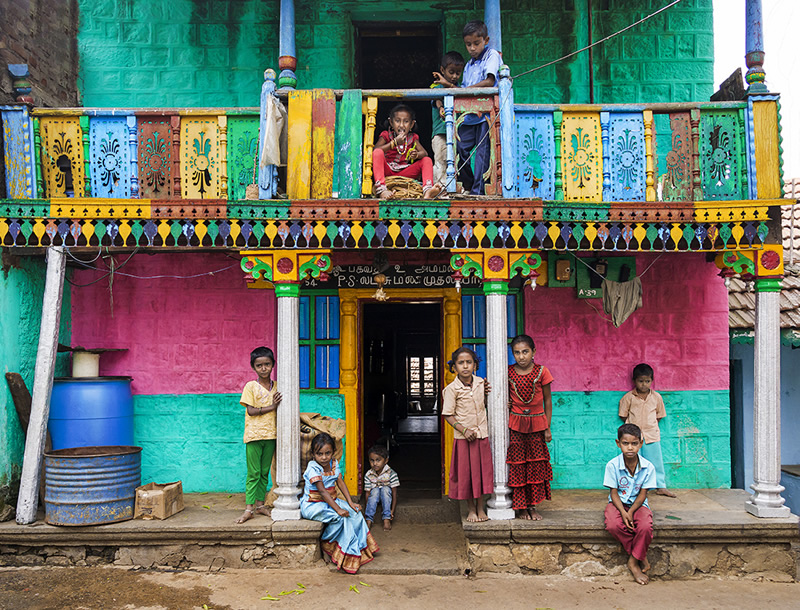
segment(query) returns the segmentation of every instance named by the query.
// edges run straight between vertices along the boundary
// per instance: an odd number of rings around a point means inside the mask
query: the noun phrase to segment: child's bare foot
[[[243,513],[240,517],[236,522],[237,524],[241,524],[253,518],[253,509],[247,508],[246,508]]]
[[[369,530],[371,530],[373,523],[373,521],[368,519],[366,519],[366,523],[367,525]]]
[[[270,516],[271,512],[268,507],[262,504],[263,505],[257,505],[254,510],[257,514],[266,516]]]
[[[627,565],[635,580],[638,584],[643,585],[648,584],[649,580],[648,576],[643,572],[639,565],[639,561],[634,557],[630,555]]]
[[[527,520],[531,520],[531,516],[527,509],[522,509],[524,510],[517,510],[516,512],[516,516],[518,519]]]
[[[383,522],[383,527],[384,531],[390,531],[392,528],[392,523],[391,519],[384,519]]]
[[[375,191],[380,199],[389,199],[393,198],[393,192],[384,185],[377,185]]]
[[[475,510],[470,510],[468,513],[466,520],[472,523],[480,521],[477,514]]]
[[[423,199],[432,199],[436,197],[441,193],[442,188],[439,184],[434,184],[424,190],[423,195]]]
[[[644,573],[646,573],[650,570],[651,566],[650,562],[648,561],[646,557],[644,559],[640,561],[640,564]]]
[[[659,488],[656,490],[656,494],[673,498],[677,497],[675,493],[666,488]]]
[[[542,515],[538,513],[535,507],[532,507],[528,509],[529,515],[531,520],[535,521],[542,520]]]
[[[483,508],[479,508],[477,511],[477,516],[476,520],[479,522],[484,522],[489,520],[488,516]]]

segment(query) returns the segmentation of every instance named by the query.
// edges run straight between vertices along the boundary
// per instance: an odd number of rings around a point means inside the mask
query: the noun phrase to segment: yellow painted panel
[[[775,100],[753,103],[753,115],[755,138],[756,173],[757,181],[757,195],[759,199],[777,198],[781,196],[780,189],[779,142],[777,116],[777,108]]]
[[[312,127],[312,91],[289,91],[288,116],[289,123],[288,134],[287,178],[287,194],[289,199],[309,199],[311,192]]]
[[[332,197],[335,136],[336,106],[334,91],[330,89],[318,89],[313,91],[313,98],[312,117],[313,121],[312,132],[312,149],[313,163],[311,181],[311,198],[316,199],[328,199]]]
[[[67,188],[66,173],[62,170],[67,162],[70,169],[72,182],[72,193],[81,196],[85,194],[85,177],[84,152],[79,117],[66,116],[58,118],[40,118],[40,129],[43,179],[46,185],[46,196],[51,197],[65,197]]]
[[[107,219],[122,218],[151,218],[151,201],[147,199],[113,199],[84,197],[70,198],[59,198],[55,197],[50,199],[50,217],[55,218],[103,218]]]
[[[599,113],[565,113],[563,115],[562,131],[563,135],[562,146],[563,178],[566,201],[602,202],[602,153],[600,120]]]
[[[220,198],[220,179],[222,172],[222,155],[220,143],[220,128],[217,117],[182,117],[180,125],[181,140],[180,159],[182,194],[184,198],[215,199]]]

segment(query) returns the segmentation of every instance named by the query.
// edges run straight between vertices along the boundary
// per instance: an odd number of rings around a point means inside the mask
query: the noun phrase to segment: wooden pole
[[[57,350],[66,262],[65,249],[61,246],[48,247],[47,258],[47,265],[40,332],[34,379],[30,421],[28,427],[16,514],[16,521],[20,524],[27,524],[35,522],[38,505],[37,497],[47,425]]]

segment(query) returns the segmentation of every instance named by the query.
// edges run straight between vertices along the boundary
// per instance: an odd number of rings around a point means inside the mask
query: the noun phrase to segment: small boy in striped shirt
[[[391,530],[398,496],[399,479],[395,471],[388,466],[388,451],[384,446],[376,445],[369,450],[368,455],[371,468],[364,476],[364,492],[366,496],[366,506],[364,515],[368,526],[371,529],[379,501],[382,507],[383,526],[385,531]]]

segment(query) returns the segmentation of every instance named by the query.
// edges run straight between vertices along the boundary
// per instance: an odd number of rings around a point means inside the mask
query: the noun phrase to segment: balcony
[[[499,89],[368,91],[316,90],[277,92],[268,77],[261,99],[275,94],[288,111],[288,157],[285,180],[287,199],[277,198],[278,171],[274,166],[258,166],[259,126],[265,120],[263,108],[158,109],[57,109],[2,106],[7,200],[0,201],[0,242],[4,246],[44,246],[61,243],[76,247],[330,247],[339,248],[404,247],[421,248],[510,247],[587,250],[712,250],[760,246],[766,236],[769,205],[780,205],[781,189],[778,96],[762,93],[743,102],[671,104],[553,106],[514,104],[510,78],[501,78]],[[424,201],[377,200],[372,195],[371,156],[380,101],[444,99],[450,151],[460,118],[472,111],[489,116],[491,161],[485,198]],[[453,184],[459,159],[448,159],[448,184]],[[246,199],[247,186],[258,183],[258,199]]]

